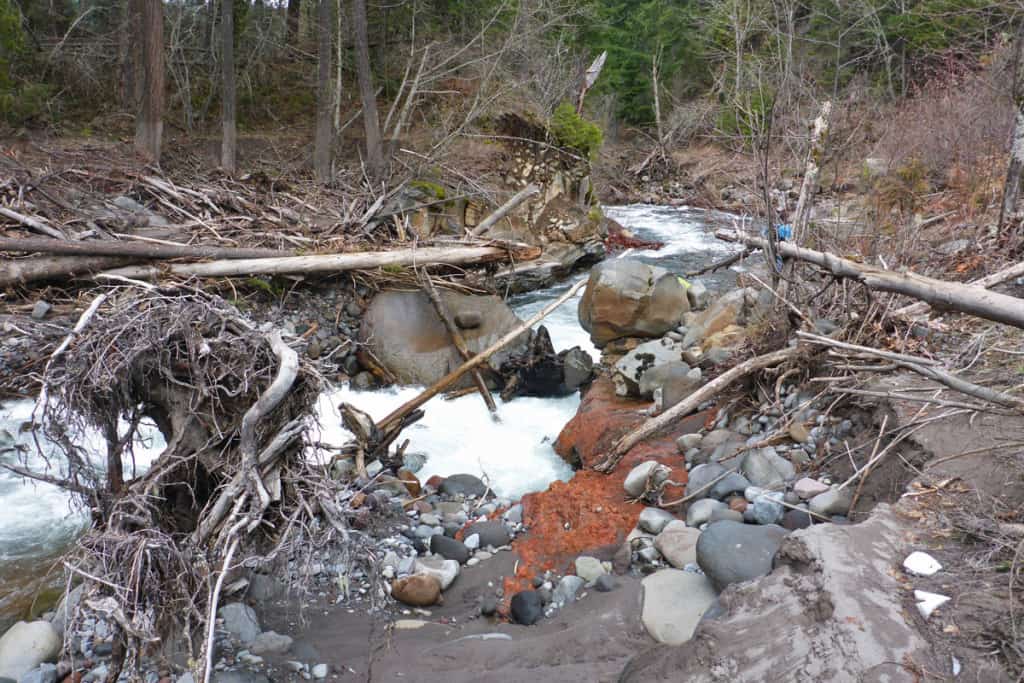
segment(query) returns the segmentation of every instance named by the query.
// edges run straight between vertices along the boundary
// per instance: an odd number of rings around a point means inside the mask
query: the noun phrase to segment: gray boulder
[[[658,534],[670,523],[676,520],[675,516],[663,509],[652,507],[646,507],[641,513],[637,523],[640,529],[652,534]]]
[[[555,589],[552,596],[552,601],[559,604],[564,605],[570,604],[576,600],[576,596],[583,587],[586,582],[581,577],[574,575],[567,575],[562,577]]]
[[[698,529],[690,527],[679,519],[668,524],[654,540],[654,546],[671,565],[678,569],[683,569],[689,564],[696,563],[696,545],[701,533]]]
[[[0,639],[0,676],[18,681],[24,675],[46,662],[55,662],[61,649],[62,639],[50,622],[42,621],[25,622],[21,621],[13,625]]]
[[[735,472],[731,472],[723,479],[712,486],[708,496],[717,500],[723,500],[732,494],[737,493],[742,494],[746,488],[750,486],[750,482],[743,476]]]
[[[36,668],[21,676],[17,683],[56,683],[57,679],[57,666],[49,663],[43,663]]]
[[[628,474],[624,482],[624,491],[632,498],[639,498],[644,492],[647,481],[653,470],[658,470],[651,478],[656,485],[666,480],[670,474],[670,469],[652,460],[636,465]]]
[[[641,619],[648,633],[660,643],[675,646],[680,645],[690,639],[704,614],[718,597],[708,578],[699,574],[672,569],[663,569],[643,579],[643,602]]]
[[[503,523],[499,521],[486,521],[473,524],[466,529],[465,536],[467,537],[473,534],[479,534],[480,538],[480,547],[485,548],[489,546],[498,547],[506,545],[511,541],[511,537]]]
[[[572,391],[577,390],[583,385],[591,381],[594,371],[594,364],[590,354],[577,347],[573,347],[564,353],[563,360],[563,383],[566,389]]]
[[[238,602],[225,605],[218,611],[218,615],[224,622],[224,629],[242,644],[248,646],[254,641],[261,631],[259,622],[255,611],[249,606]]]
[[[730,521],[719,521],[709,525],[703,532],[697,542],[697,563],[718,590],[724,589],[727,585],[751,580],[771,573],[774,556],[788,531],[776,525],[757,526]]]
[[[740,468],[743,475],[749,480],[752,485],[765,488],[779,488],[789,479],[795,477],[795,468],[784,458],[778,455],[772,447],[752,449],[743,457]]]
[[[279,634],[273,631],[267,631],[259,634],[249,647],[249,651],[253,654],[257,655],[270,654],[282,654],[288,651],[291,647],[293,639],[287,635]]]
[[[810,510],[814,513],[828,517],[836,515],[845,515],[849,512],[852,501],[852,493],[849,488],[839,491],[836,487],[812,497],[808,503]]]
[[[365,311],[358,337],[366,349],[403,384],[431,385],[464,362],[428,297],[421,292],[386,291],[377,295]],[[458,316],[471,312],[479,313],[482,323],[478,326],[461,331],[470,353],[476,355],[522,323],[506,303],[496,296],[476,296],[440,291],[440,295],[452,316]],[[495,370],[512,355],[526,349],[530,333],[525,331],[517,340],[492,356],[488,361]],[[468,374],[454,386],[460,387],[471,386],[472,379]]]
[[[686,524],[691,527],[698,527],[709,521],[716,510],[729,510],[728,506],[723,502],[712,499],[704,499],[694,501],[689,507],[687,511]]]
[[[703,385],[703,376],[700,368],[690,368],[684,363],[674,364],[663,370],[657,369],[650,374],[656,376],[655,382],[657,385],[652,394],[655,412],[660,413],[666,411],[687,398]]]
[[[484,495],[487,490],[486,484],[479,478],[471,474],[456,474],[447,477],[443,480],[439,488],[440,493],[451,496],[474,496],[479,497]]]
[[[697,496],[703,498],[710,497],[714,486],[713,482],[720,477],[726,474],[727,470],[725,467],[717,463],[705,463],[692,468],[689,473],[685,493],[687,497],[692,496]]]
[[[682,361],[682,354],[685,349],[682,345],[668,338],[663,338],[640,344],[620,359],[613,367],[612,380],[618,395],[650,398],[657,387],[674,371],[689,373],[690,367]]]
[[[684,286],[675,275],[666,270],[630,259],[617,259],[602,262],[593,268],[585,291],[579,305],[578,315],[581,326],[589,332],[594,343],[602,346],[615,339],[626,337],[659,337],[678,326],[683,314],[689,310],[689,303]]]

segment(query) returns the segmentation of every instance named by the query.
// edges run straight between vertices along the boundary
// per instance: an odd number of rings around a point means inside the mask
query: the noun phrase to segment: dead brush
[[[326,548],[351,570],[358,564],[376,583],[379,552],[368,533],[351,527],[357,513],[351,502],[356,491],[330,477],[325,466],[307,453],[307,434],[312,425],[314,403],[322,385],[319,375],[272,331],[258,329],[222,299],[187,287],[171,291],[125,287],[106,292],[107,304],[90,307],[91,325],[84,314],[68,346],[51,357],[35,418],[42,433],[67,457],[64,477],[47,479],[65,487],[93,512],[93,525],[64,562],[70,578],[86,584],[77,617],[97,613],[116,625],[112,681],[125,664],[135,667],[169,638],[184,644],[197,676],[210,674],[215,608],[226,583],[242,577],[242,570],[291,561],[300,568],[311,554]],[[133,462],[132,447],[144,418],[156,422],[168,444],[146,473],[123,472],[122,463]],[[106,465],[94,462],[83,446],[89,431],[98,431],[106,442]],[[369,597],[374,600],[385,594],[375,582]],[[362,514],[359,529],[371,526]]]

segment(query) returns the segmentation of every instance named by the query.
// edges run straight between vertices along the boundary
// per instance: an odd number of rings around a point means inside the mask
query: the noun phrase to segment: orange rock
[[[436,604],[441,594],[441,585],[435,577],[424,574],[416,574],[407,577],[396,579],[392,582],[392,597],[408,605],[416,607],[427,607]]]
[[[738,512],[743,513],[746,509],[748,507],[748,503],[745,498],[739,496],[735,496],[729,500],[728,504],[730,509]]]
[[[350,504],[353,509],[357,509],[363,506],[366,500],[366,494],[362,492],[358,492],[353,495]]]
[[[422,487],[418,479],[414,473],[404,468],[400,468],[397,473],[398,478],[403,482],[410,495],[414,497],[420,495]]]

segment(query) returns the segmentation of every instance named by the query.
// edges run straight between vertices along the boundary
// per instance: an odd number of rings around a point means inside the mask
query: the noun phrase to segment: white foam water
[[[507,403],[498,402],[498,418],[494,421],[478,394],[470,394],[450,401],[437,397],[427,405],[422,419],[403,431],[401,439],[410,438],[409,452],[426,454],[426,462],[417,475],[422,482],[435,475],[444,476],[468,472],[486,479],[498,495],[517,498],[526,493],[545,489],[552,481],[570,479],[573,469],[553,451],[552,444],[562,428],[574,415],[579,402],[578,394],[562,398],[545,398],[519,397]],[[338,406],[344,401],[368,413],[377,421],[421,392],[421,387],[406,387],[362,392],[343,387],[321,395],[317,408],[320,424],[320,441],[326,445],[337,446],[348,440],[350,434],[342,427]]]

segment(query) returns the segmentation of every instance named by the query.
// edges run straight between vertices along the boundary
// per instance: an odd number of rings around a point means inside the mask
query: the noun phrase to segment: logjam
[[[854,280],[873,290],[897,293],[924,301],[934,307],[953,310],[1017,327],[1024,328],[1024,303],[1021,299],[970,285],[939,280],[911,273],[898,273],[862,264],[827,253],[798,247],[789,242],[780,242],[777,246],[778,252],[784,256],[809,262],[831,272],[836,277]],[[765,248],[765,241],[761,238],[725,230],[716,231],[717,238],[760,248]]]

